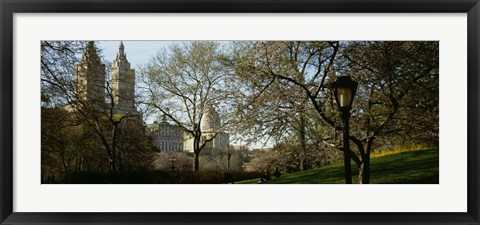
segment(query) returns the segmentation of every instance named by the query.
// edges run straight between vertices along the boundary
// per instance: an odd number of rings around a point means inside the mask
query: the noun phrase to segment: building
[[[206,143],[206,148],[215,148],[225,150],[227,150],[229,146],[229,134],[226,133],[220,130],[221,128],[221,120],[217,112],[214,107],[207,107],[207,111],[202,119],[202,134],[206,139],[210,139],[214,137],[212,141]]]
[[[114,105],[113,111],[115,114],[132,115],[138,115],[135,105],[135,71],[130,66],[125,54],[123,42],[120,42],[119,51],[113,62],[111,70],[111,79],[109,87],[107,87],[105,67],[97,53],[93,41],[89,41],[86,47],[80,63],[75,65],[76,73],[75,90],[79,99],[88,102],[93,103],[96,108],[102,110],[109,110],[110,104],[106,103],[113,101]],[[106,99],[110,95],[106,95],[110,89],[112,98]]]
[[[209,139],[213,138],[212,140],[206,143],[206,148],[214,148],[224,150],[228,150],[229,146],[229,134],[224,132],[220,130],[221,126],[221,120],[219,116],[214,107],[208,107],[206,112],[203,117],[201,122],[202,138],[202,142]],[[185,134],[184,149],[185,151],[192,152],[194,151],[193,141],[193,137],[189,134]]]
[[[111,82],[110,86],[112,91],[113,99],[115,103],[114,111],[119,114],[132,114],[136,113],[135,100],[135,70],[131,69],[130,63],[128,62],[124,48],[123,42],[120,42],[119,51],[115,59],[112,64],[111,73]]]
[[[149,125],[150,134],[152,138],[153,145],[160,151],[177,151],[194,152],[194,140],[191,134],[183,131],[178,125],[169,123],[164,114],[162,121]],[[221,131],[219,131],[221,123],[221,121],[218,114],[213,107],[210,107],[204,115],[201,122],[202,136],[202,141],[213,138],[212,140],[206,143],[206,148],[215,148],[227,151],[229,147],[229,134]]]
[[[154,145],[158,151],[172,151],[179,152],[183,151],[184,138],[183,134],[183,130],[179,127],[177,125],[171,124],[167,121],[166,116],[164,115],[161,122],[155,122],[152,127],[151,132],[152,140]]]
[[[85,101],[93,103],[97,107],[102,107],[105,100],[105,87],[106,83],[105,79],[106,75],[105,68],[105,64],[102,64],[100,58],[95,50],[94,41],[88,42],[83,55],[81,59],[80,64],[75,65],[75,71],[76,75],[75,88],[76,93],[79,100]]]
[[[248,147],[245,145],[231,145],[229,149],[232,151],[248,151]]]

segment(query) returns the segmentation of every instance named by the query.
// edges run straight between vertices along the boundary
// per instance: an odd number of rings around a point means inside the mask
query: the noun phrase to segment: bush
[[[218,170],[201,170],[196,172],[184,170],[140,170],[136,171],[112,174],[111,177],[108,173],[96,172],[75,172],[67,175],[59,182],[66,184],[220,184],[225,183],[224,171]],[[234,181],[253,179],[261,177],[262,174],[258,172],[231,171]]]
[[[202,170],[195,172],[188,170],[140,170],[114,174],[110,176],[108,173],[94,172],[76,172],[66,175],[60,183],[73,184],[154,184],[220,184],[225,183],[224,171],[218,170]],[[250,172],[232,171],[233,180],[236,181],[259,178],[262,173],[254,172]]]
[[[153,180],[152,174],[146,170],[140,170],[134,171],[112,174],[99,172],[77,172],[71,173],[65,176],[61,182],[61,183],[72,184],[133,184],[138,184],[151,183]]]
[[[174,164],[176,170],[192,170],[193,166],[193,156],[189,156],[188,154],[181,152],[161,152],[159,153],[155,153],[154,155],[154,159],[153,166],[154,170],[170,170],[172,166],[172,164],[171,159],[175,159]]]

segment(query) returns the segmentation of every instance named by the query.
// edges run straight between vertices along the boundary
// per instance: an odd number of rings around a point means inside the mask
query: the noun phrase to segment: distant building
[[[167,121],[166,117],[164,114],[162,121],[154,123],[153,126],[151,124],[151,132],[152,140],[154,145],[158,151],[171,151],[180,152],[184,150],[183,146],[184,142],[183,130],[179,127],[177,125],[171,124]]]
[[[112,78],[110,86],[111,87],[114,103],[115,101],[114,111],[119,114],[135,114],[137,110],[135,106],[135,70],[130,68],[131,66],[125,54],[123,42],[120,42],[119,51],[117,54],[116,59],[113,61],[111,71],[111,78]]]
[[[229,149],[233,151],[241,151],[248,150],[248,147],[245,145],[231,145]]]
[[[218,130],[221,128],[221,121],[219,115],[216,111],[214,107],[208,107],[207,111],[204,115],[201,122],[202,138],[202,142],[205,140],[210,139],[214,137],[211,141],[207,142],[205,148],[214,148],[224,150],[228,150],[229,146],[229,134]],[[194,151],[193,142],[193,138],[190,134],[185,134],[184,149],[185,151],[192,152]]]
[[[185,132],[177,125],[168,123],[166,118],[164,115],[162,121],[149,125],[151,135],[154,146],[160,151],[179,151],[194,152],[194,139],[191,134]],[[202,142],[207,139],[214,137],[212,140],[206,143],[206,148],[215,148],[227,151],[229,147],[229,134],[224,132],[219,131],[221,121],[218,114],[213,107],[210,107],[204,115],[201,122],[202,136]]]
[[[109,87],[107,87],[105,64],[102,64],[101,60],[97,53],[93,41],[89,41],[79,64],[75,65],[76,72],[75,91],[79,100],[90,102],[93,106],[99,110],[109,110],[110,104],[106,103],[113,100],[114,106],[112,111],[116,114],[121,114],[138,115],[135,105],[135,71],[131,69],[124,50],[123,42],[120,42],[119,51],[112,65],[111,72],[111,81]],[[112,98],[108,98],[107,90],[111,90]]]
[[[105,102],[106,84],[106,79],[105,64],[101,64],[101,60],[96,51],[93,41],[88,42],[83,55],[81,59],[80,63],[75,65],[76,80],[75,81],[75,91],[77,95],[78,100],[86,101],[92,103],[96,107],[103,107],[103,103]]]
[[[184,133],[184,151],[189,152],[194,152],[194,139],[192,135],[188,133]]]

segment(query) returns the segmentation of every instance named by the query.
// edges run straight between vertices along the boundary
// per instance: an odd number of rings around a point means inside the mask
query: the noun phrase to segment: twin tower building
[[[107,83],[106,76],[106,66],[102,62],[96,51],[93,41],[89,41],[86,47],[80,63],[75,65],[76,79],[75,90],[76,88],[77,98],[89,102],[94,106],[103,108],[112,106],[112,104],[105,104],[107,98],[110,103],[113,102],[113,112],[116,114],[133,115],[138,114],[135,105],[135,71],[128,62],[124,48],[123,42],[120,42],[119,50],[112,64],[110,73],[111,79]]]
[[[80,63],[75,65],[76,79],[75,88],[78,99],[89,102],[91,105],[100,110],[110,110],[113,102],[113,113],[127,115],[139,115],[136,109],[135,102],[135,71],[128,62],[123,43],[124,42],[120,42],[119,50],[112,64],[110,73],[111,77],[108,83],[106,77],[107,73],[105,64],[103,64],[95,49],[94,42],[90,40],[86,47]],[[161,151],[182,151],[193,152],[193,138],[186,134],[178,127],[174,124],[170,124],[164,116],[161,122],[157,122],[150,126],[151,133],[153,144]],[[229,146],[229,134],[222,132],[217,132],[221,122],[218,114],[213,107],[209,107],[202,119],[203,138],[208,139],[215,137],[213,140],[207,143],[207,147],[216,148],[226,150]]]

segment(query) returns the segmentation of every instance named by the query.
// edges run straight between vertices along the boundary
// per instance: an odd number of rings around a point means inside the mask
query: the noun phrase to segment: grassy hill
[[[410,184],[414,183],[423,184],[439,184],[439,155],[438,149],[431,150],[422,150],[405,152],[385,155],[371,158],[371,183],[376,184]],[[278,184],[340,184],[344,183],[344,175],[343,162],[338,162],[329,166],[293,173],[284,173],[281,177],[277,178],[273,177],[273,179],[265,183]],[[353,161],[352,166],[353,183],[358,183],[357,175],[358,171]],[[257,184],[259,179],[235,182],[241,184]]]

